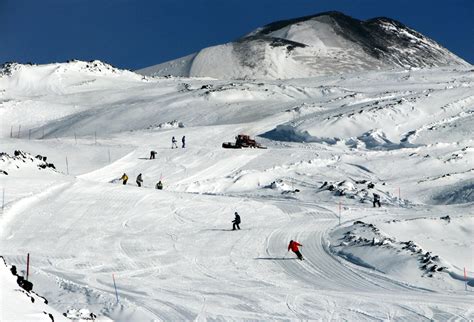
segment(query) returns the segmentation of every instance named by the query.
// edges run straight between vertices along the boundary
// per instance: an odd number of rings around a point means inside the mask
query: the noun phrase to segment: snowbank
[[[331,250],[335,253],[356,264],[385,274],[400,281],[420,287],[446,289],[452,290],[462,289],[464,281],[461,277],[463,271],[455,264],[463,261],[470,256],[464,252],[467,251],[463,246],[460,253],[448,255],[450,251],[448,245],[441,245],[443,238],[438,234],[443,233],[438,229],[435,233],[433,226],[429,227],[425,224],[415,225],[410,221],[404,221],[405,225],[398,225],[393,223],[380,225],[385,231],[380,230],[377,226],[361,221],[356,221],[351,225],[335,230],[331,239]],[[426,219],[422,222],[435,222],[441,225],[451,225],[458,229],[461,227],[456,223],[448,223],[446,219]],[[436,252],[436,248],[442,251],[448,250],[445,257]],[[464,231],[457,241],[467,241]],[[434,236],[438,237],[438,242],[430,242],[431,238],[426,236]],[[469,285],[474,285],[474,278],[468,277]],[[427,247],[431,247],[429,251],[420,246],[420,242]],[[388,227],[390,233],[396,232],[395,237],[386,233]],[[455,259],[454,265],[446,258]],[[420,235],[420,230],[426,232]],[[449,236],[455,236],[449,232]],[[469,250],[472,246],[467,246]]]
[[[0,305],[0,320],[5,321],[70,321],[63,316],[63,315],[47,305],[48,301],[33,291],[28,291],[24,289],[17,284],[18,275],[13,274],[17,269],[12,266],[8,266],[2,256],[1,258],[0,263],[0,276],[1,294]]]

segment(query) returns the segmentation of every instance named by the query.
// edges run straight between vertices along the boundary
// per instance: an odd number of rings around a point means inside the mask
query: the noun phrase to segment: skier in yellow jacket
[[[120,179],[121,180],[123,180],[123,185],[126,185],[128,180],[128,177],[125,172]]]

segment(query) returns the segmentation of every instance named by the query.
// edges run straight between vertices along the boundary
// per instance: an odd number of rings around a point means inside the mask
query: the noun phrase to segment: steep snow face
[[[145,75],[155,75],[155,71],[158,70],[160,71],[159,76],[174,76],[183,77],[191,75],[190,69],[193,65],[193,61],[197,54],[192,54],[187,56],[167,62],[146,68],[140,70],[140,74]]]
[[[269,79],[306,77],[358,71],[392,68],[435,67],[453,65],[469,66],[469,64],[432,40],[394,20],[387,18],[376,18],[365,21],[355,19],[338,12],[329,12],[316,15],[271,23],[252,32],[239,40],[222,45],[206,48],[196,53],[179,59],[142,69],[137,72],[144,75],[159,76],[169,75],[180,76],[204,76],[227,79],[234,78],[262,78]]]

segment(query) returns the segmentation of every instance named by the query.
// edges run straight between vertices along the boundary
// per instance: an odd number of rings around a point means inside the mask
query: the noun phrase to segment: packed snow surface
[[[88,63],[75,61],[62,64],[5,66],[0,79],[0,165],[0,189],[5,202],[0,217],[0,255],[24,272],[27,252],[31,255],[30,279],[54,310],[76,320],[92,314],[117,321],[282,319],[351,320],[474,320],[473,302],[474,158],[474,71],[471,66],[365,72],[302,79],[257,81],[198,78],[146,78],[97,62]],[[249,134],[268,149],[222,149],[222,143],[232,141],[238,133]],[[303,262],[286,249],[290,239],[302,243]],[[241,230],[231,231],[235,211],[242,217]],[[373,208],[373,193],[380,195],[381,207]],[[138,188],[134,179],[142,172],[144,187]],[[127,186],[118,181],[124,172],[130,177]],[[178,141],[179,149],[170,149],[173,135]],[[291,27],[284,30],[287,35],[297,35]],[[186,136],[186,148],[181,148],[181,137]],[[154,189],[160,179],[165,189]],[[155,159],[149,159],[152,150],[157,152]]]

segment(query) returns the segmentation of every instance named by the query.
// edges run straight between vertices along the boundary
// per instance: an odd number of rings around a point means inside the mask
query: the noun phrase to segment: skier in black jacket
[[[376,207],[377,204],[379,208],[380,207],[381,207],[380,199],[380,195],[376,193],[373,193],[373,198],[374,196],[373,203],[373,207]]]
[[[173,135],[172,140],[172,149],[177,148],[178,148],[177,143],[177,141],[175,137]]]
[[[162,190],[163,188],[163,184],[161,180],[156,184],[155,188],[159,190]]]
[[[136,180],[136,184],[137,182],[138,187],[142,187],[141,186],[143,182],[142,175],[141,173],[137,176]]]
[[[236,211],[235,214],[235,219],[231,222],[233,222],[233,229],[231,230],[236,230],[236,226],[240,231],[240,227],[239,225],[241,222],[241,220],[239,215]]]

